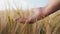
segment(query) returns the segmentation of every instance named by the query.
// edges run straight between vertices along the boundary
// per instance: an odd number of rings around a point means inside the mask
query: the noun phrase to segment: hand
[[[34,14],[33,15],[26,18],[21,18],[23,19],[19,18],[18,19],[17,21],[19,21],[23,23],[25,23],[28,19],[28,23],[34,23],[35,21],[35,19],[40,20],[41,18],[45,18],[42,16],[46,16],[45,17],[55,12],[60,9],[60,0],[51,0],[45,7],[45,8],[41,10],[39,9],[38,11],[36,8],[34,12],[33,10]],[[37,11],[36,12],[36,10],[37,10]]]
[[[22,23],[28,22],[30,24],[34,23],[35,21],[36,23],[36,19],[39,20],[42,15],[41,16],[42,10],[43,9],[38,8],[31,10],[33,11],[33,15],[29,16],[25,18],[16,18],[15,21]]]

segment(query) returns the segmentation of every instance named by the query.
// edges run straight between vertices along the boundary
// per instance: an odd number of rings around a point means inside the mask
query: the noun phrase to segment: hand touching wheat
[[[41,8],[41,9],[37,11],[33,11],[33,10],[31,11],[35,12],[34,15],[30,16],[26,18],[25,18],[20,19],[19,17],[19,21],[23,23],[26,22],[27,19],[29,23],[34,23],[35,21],[35,19],[40,20],[42,17],[42,19],[47,16],[55,12],[60,9],[60,0],[50,0],[48,4],[43,8]],[[39,9],[40,8],[36,8],[35,10]]]

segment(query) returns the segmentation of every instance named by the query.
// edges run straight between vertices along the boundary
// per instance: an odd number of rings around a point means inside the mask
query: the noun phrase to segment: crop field
[[[26,10],[25,12],[21,10],[2,10],[4,11],[0,10],[0,34],[60,34],[60,10],[59,10],[56,12],[48,16],[41,20],[37,21],[37,22],[32,24],[28,24],[27,21],[25,24],[18,22],[17,23],[15,19],[18,18],[23,18],[28,17],[28,16],[33,14],[34,13],[30,10]]]

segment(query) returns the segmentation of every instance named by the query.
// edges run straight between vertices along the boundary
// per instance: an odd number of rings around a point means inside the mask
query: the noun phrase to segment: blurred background
[[[48,0],[0,0],[0,10],[3,9],[9,9],[7,8],[14,9],[18,8],[21,9],[28,9],[40,7],[44,7],[48,2]]]
[[[15,21],[16,18],[24,18],[30,16],[28,15],[33,15],[32,9],[36,8],[40,8],[46,6],[46,5],[48,2],[48,0],[0,0],[0,34],[60,34],[60,10],[59,10],[56,12],[48,16],[41,20],[37,21],[36,22],[36,23],[31,24],[25,23],[25,24],[18,22]]]

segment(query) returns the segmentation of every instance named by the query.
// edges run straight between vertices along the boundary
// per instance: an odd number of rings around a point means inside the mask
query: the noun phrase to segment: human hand
[[[25,23],[28,22],[30,24],[34,23],[35,21],[36,23],[36,19],[39,20],[43,14],[42,13],[42,8],[35,8],[31,11],[33,11],[33,14],[25,18],[17,18],[14,20],[21,23]]]

